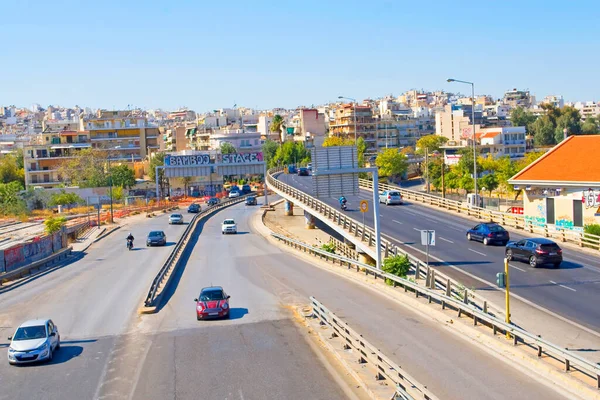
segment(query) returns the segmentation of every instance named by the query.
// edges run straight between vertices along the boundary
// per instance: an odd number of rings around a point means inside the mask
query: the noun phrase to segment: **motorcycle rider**
[[[131,247],[133,247],[134,236],[133,236],[131,232],[130,232],[128,236],[127,237],[127,238],[128,245],[130,241],[131,243]]]
[[[345,209],[347,201],[348,200],[344,197],[346,196],[341,196],[339,199],[340,205],[342,209]]]

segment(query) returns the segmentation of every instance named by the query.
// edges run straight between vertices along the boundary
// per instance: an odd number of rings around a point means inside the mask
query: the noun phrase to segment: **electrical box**
[[[503,272],[501,272],[496,274],[496,282],[498,287],[503,288],[506,286],[506,274]]]

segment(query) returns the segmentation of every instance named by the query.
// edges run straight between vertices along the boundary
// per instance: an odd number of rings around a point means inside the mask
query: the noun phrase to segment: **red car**
[[[209,319],[212,318],[229,318],[229,310],[230,312],[229,302],[230,296],[225,293],[222,287],[216,286],[203,288],[198,298],[193,300],[196,302],[196,308],[197,320]]]

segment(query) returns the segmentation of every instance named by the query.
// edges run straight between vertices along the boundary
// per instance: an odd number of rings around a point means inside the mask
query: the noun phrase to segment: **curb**
[[[99,235],[92,243],[95,243],[99,241],[112,233],[117,230],[121,228],[121,226],[119,225],[109,230],[104,232]],[[105,230],[107,229],[105,228],[104,228]]]

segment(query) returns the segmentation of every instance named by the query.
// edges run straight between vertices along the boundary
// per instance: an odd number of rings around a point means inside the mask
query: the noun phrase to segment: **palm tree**
[[[182,178],[184,185],[184,189],[185,197],[188,197],[188,185],[192,182],[193,178],[189,176],[186,176]]]
[[[278,133],[282,132],[283,129],[285,129],[285,125],[284,120],[282,116],[278,114],[276,114],[273,118],[273,119],[270,126],[270,131],[274,133]]]

